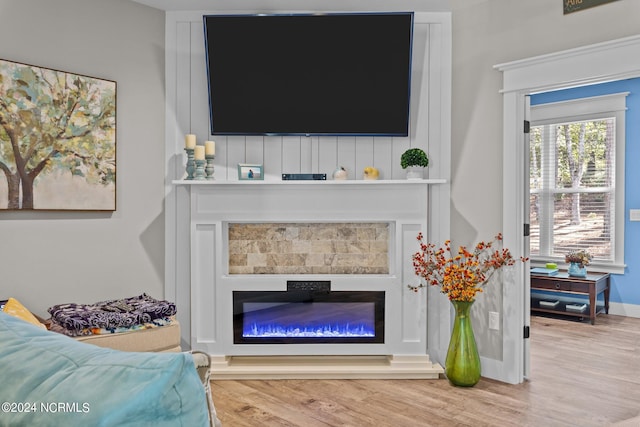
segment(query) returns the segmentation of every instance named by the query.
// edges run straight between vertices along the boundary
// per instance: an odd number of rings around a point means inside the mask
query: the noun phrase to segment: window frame
[[[573,99],[571,100],[532,105],[530,109],[530,121],[531,127],[553,124],[593,120],[615,117],[615,160],[614,165],[615,169],[613,194],[615,207],[611,217],[614,218],[613,257],[612,261],[594,260],[591,265],[595,270],[613,273],[623,273],[626,266],[624,262],[625,197],[625,141],[626,97],[631,92],[621,92],[605,95]],[[538,263],[553,262],[564,265],[564,258],[550,255],[531,255],[532,263]],[[543,247],[542,234],[541,230],[540,243],[541,252]]]

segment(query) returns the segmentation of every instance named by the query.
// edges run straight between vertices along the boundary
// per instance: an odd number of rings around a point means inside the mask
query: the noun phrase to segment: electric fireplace
[[[302,289],[290,286],[288,291],[233,291],[233,314],[234,344],[270,344],[355,343],[384,343],[384,311],[385,291],[332,291],[324,289]]]
[[[179,300],[191,308],[191,318],[186,320],[192,349],[208,352],[212,360],[212,374],[218,379],[358,378],[437,378],[444,370],[430,359],[427,338],[427,318],[431,317],[434,323],[449,323],[449,310],[427,312],[427,297],[413,294],[406,286],[416,281],[410,258],[416,249],[415,235],[428,229],[430,238],[442,240],[441,222],[429,219],[429,189],[435,183],[429,180],[375,181],[350,180],[343,182],[232,182],[212,181],[204,184],[189,182],[190,204],[180,235],[191,243],[179,270],[189,272],[185,280],[190,283],[189,301]],[[436,335],[431,339],[438,344],[442,335]]]

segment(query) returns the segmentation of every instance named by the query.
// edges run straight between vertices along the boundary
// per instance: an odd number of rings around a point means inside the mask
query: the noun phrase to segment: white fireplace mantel
[[[334,185],[351,186],[349,185],[363,186],[367,185],[372,186],[397,185],[405,186],[408,185],[417,185],[421,186],[433,184],[441,184],[446,183],[446,179],[424,179],[390,180],[281,180],[250,180],[229,181],[205,180],[174,180],[172,183],[176,185],[235,186],[239,185],[260,186],[264,185],[287,186],[319,186]]]
[[[431,362],[427,353],[427,303],[425,295],[417,295],[405,286],[416,282],[410,258],[417,248],[416,237],[419,232],[429,235],[429,188],[447,183],[444,179],[425,180],[273,181],[205,181],[175,180],[173,185],[187,191],[190,209],[183,221],[188,222],[188,235],[190,253],[176,269],[190,271],[190,348],[208,352],[214,359],[212,375],[218,378],[311,378],[315,377],[404,378],[437,378],[442,371],[440,364]],[[238,290],[286,290],[286,280],[329,280],[333,290],[372,290],[385,292],[385,342],[380,344],[234,344],[232,293]],[[228,266],[228,225],[234,223],[266,223],[382,222],[389,224],[389,274],[303,274],[230,274]],[[355,364],[361,367],[354,371]]]

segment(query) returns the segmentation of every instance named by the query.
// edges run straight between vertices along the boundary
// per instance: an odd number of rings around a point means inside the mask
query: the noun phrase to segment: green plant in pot
[[[423,170],[429,165],[429,160],[425,152],[419,148],[410,148],[403,153],[401,157],[401,167],[407,170],[407,179],[422,179],[423,175]]]

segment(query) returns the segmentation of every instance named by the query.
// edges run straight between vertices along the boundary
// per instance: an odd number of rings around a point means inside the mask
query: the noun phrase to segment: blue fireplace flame
[[[371,325],[362,324],[353,326],[349,324],[343,325],[338,324],[332,325],[327,324],[314,326],[306,325],[288,325],[266,324],[261,325],[254,323],[244,328],[243,337],[294,337],[320,337],[324,338],[357,337],[375,337],[375,331]]]
[[[355,302],[345,303],[327,302],[315,303],[244,303],[243,337],[248,338],[338,338],[375,337],[375,306],[373,302]]]

